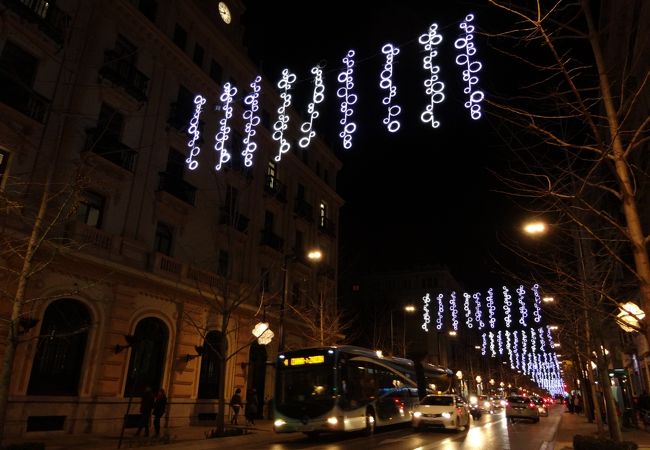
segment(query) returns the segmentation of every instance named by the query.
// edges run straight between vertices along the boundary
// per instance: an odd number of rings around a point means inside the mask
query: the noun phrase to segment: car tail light
[[[536,404],[532,402],[530,403],[528,404],[530,405],[528,405],[530,409],[534,409],[536,408]]]

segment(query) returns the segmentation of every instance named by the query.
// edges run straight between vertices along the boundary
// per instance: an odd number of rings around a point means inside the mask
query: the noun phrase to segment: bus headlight
[[[338,421],[337,417],[333,416],[327,418],[327,423],[330,425],[337,425]]]
[[[447,419],[451,418],[452,414],[453,413],[445,412],[441,413],[442,417]]]
[[[413,413],[413,417],[418,418],[420,418],[422,415],[422,413],[418,411],[417,411]]]
[[[282,419],[278,419],[274,421],[274,427],[277,428],[282,428],[285,424],[286,426],[286,421],[285,421]]]

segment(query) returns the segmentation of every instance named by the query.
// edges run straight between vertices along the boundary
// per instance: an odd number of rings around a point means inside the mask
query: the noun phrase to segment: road
[[[258,443],[238,446],[238,450],[249,450],[264,448],[272,450],[301,450],[305,449],[334,450],[384,449],[391,450],[543,450],[550,446],[564,408],[558,405],[551,408],[549,417],[541,417],[539,423],[520,421],[512,424],[507,421],[503,413],[491,415],[485,414],[479,421],[472,421],[469,430],[460,432],[435,430],[415,431],[408,427],[380,429],[372,436],[368,437],[358,434],[320,436],[316,439],[310,439],[299,434],[274,435],[267,445],[262,446]]]

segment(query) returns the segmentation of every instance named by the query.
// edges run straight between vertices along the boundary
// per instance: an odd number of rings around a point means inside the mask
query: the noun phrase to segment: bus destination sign
[[[320,364],[324,363],[325,359],[324,355],[313,355],[315,356],[297,357],[293,357],[289,359],[284,360],[284,366],[300,366],[305,365]]]

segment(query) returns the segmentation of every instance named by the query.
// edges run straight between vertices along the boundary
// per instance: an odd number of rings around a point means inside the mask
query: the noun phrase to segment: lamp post
[[[481,387],[482,377],[479,375],[477,375],[475,379],[475,380],[477,384],[477,391],[478,395],[482,395],[482,385]]]
[[[459,381],[460,387],[459,387],[460,389],[461,395],[465,395],[463,387],[463,375],[462,371],[458,370],[455,375]]]
[[[390,311],[390,350],[391,356],[394,356],[394,338],[393,317],[393,313],[398,310],[394,309]],[[403,314],[403,327],[405,328],[405,317],[407,312],[410,313],[414,312],[417,309],[412,305],[406,305],[401,309]],[[405,329],[404,334],[403,338],[404,344],[403,354],[405,358]]]

